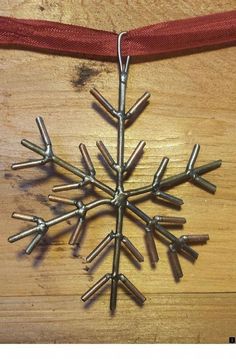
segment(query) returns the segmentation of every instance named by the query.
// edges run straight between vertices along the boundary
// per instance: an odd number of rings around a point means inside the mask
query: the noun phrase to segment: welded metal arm
[[[72,189],[73,188],[78,188],[86,184],[91,183],[100,189],[104,192],[112,196],[114,193],[113,189],[108,186],[95,178],[95,171],[87,150],[85,145],[81,144],[80,149],[86,164],[89,170],[89,173],[86,173],[78,168],[60,158],[53,153],[51,142],[48,134],[43,120],[41,117],[37,117],[36,122],[39,128],[43,141],[45,145],[45,148],[42,148],[35,144],[25,139],[21,141],[22,145],[26,147],[32,151],[42,156],[42,159],[26,162],[13,164],[11,168],[15,170],[34,166],[43,165],[49,162],[52,162],[74,174],[79,177],[83,180],[81,182],[68,185],[58,186],[54,188],[55,191]]]
[[[44,165],[46,163],[51,161],[53,156],[52,147],[51,141],[46,128],[43,120],[41,116],[36,118],[36,123],[39,129],[45,147],[44,150],[40,151],[36,151],[37,147],[36,145],[35,150],[32,148],[34,147],[32,143],[31,143],[26,140],[22,140],[22,144],[37,153],[41,155],[43,158],[38,160],[34,160],[25,162],[17,163],[12,165],[12,169],[17,170],[15,169],[20,169],[32,167],[40,165]]]
[[[169,159],[166,157],[164,157],[157,172],[155,173],[153,183],[149,185],[131,190],[127,192],[127,196],[130,197],[148,193],[153,193],[159,197],[170,202],[174,204],[179,205],[183,204],[182,200],[164,192],[162,192],[166,190],[176,186],[177,185],[189,181],[199,186],[203,189],[214,194],[216,190],[216,186],[205,179],[201,177],[201,175],[216,169],[221,166],[222,162],[221,159],[195,168],[194,165],[196,161],[198,154],[200,150],[200,145],[196,144],[193,149],[185,170],[179,174],[163,179],[163,175],[168,163]]]
[[[157,197],[161,198],[161,199],[170,203],[177,206],[181,206],[183,203],[182,199],[176,197],[167,193],[162,190],[161,189],[161,181],[164,175],[164,173],[167,167],[169,160],[167,157],[163,157],[163,158],[154,176],[152,185],[147,186],[128,191],[127,192],[127,198],[129,197],[136,196],[141,194],[148,193],[148,192],[155,195]]]
[[[140,141],[131,155],[128,160],[125,164],[124,171],[131,171],[129,170],[133,167],[137,160],[141,155],[146,144],[146,142],[144,141]]]
[[[152,218],[150,217],[135,205],[127,201],[127,208],[142,220],[146,225],[145,229],[147,234],[147,245],[150,257],[151,263],[157,262],[159,258],[157,253],[155,244],[152,233],[156,231],[167,239],[167,244],[169,248],[168,255],[169,253],[170,263],[175,277],[178,281],[183,275],[182,270],[178,258],[177,253],[184,255],[187,258],[192,261],[196,260],[199,254],[188,245],[193,244],[205,244],[209,240],[209,236],[207,234],[191,235],[183,235],[178,238],[175,236],[164,227],[164,224],[183,224],[187,221],[182,217],[168,217],[156,216]]]
[[[126,120],[131,119],[129,118],[135,117],[143,110],[147,103],[150,97],[150,93],[146,92],[135,102],[135,103],[128,111],[126,114]]]
[[[220,167],[222,163],[222,160],[218,160],[201,166],[196,168],[194,166],[198,156],[200,149],[200,145],[196,144],[193,149],[186,167],[185,171],[176,176],[172,176],[166,179],[161,182],[161,188],[165,189],[173,187],[178,184],[188,181],[190,181],[195,184],[203,188],[203,189],[212,193],[215,193],[216,189],[215,185],[202,178],[201,175],[216,169]]]
[[[46,221],[42,218],[35,216],[28,215],[14,212],[11,217],[18,219],[35,223],[36,226],[20,232],[17,234],[9,237],[8,240],[11,244],[21,239],[34,234],[35,236],[32,241],[25,250],[26,254],[30,254],[34,248],[38,245],[41,240],[45,235],[50,227],[67,220],[73,217],[78,217],[78,222],[73,233],[69,243],[73,245],[78,243],[78,239],[79,231],[78,224],[85,220],[86,213],[90,210],[99,206],[107,204],[112,205],[111,199],[101,199],[93,201],[87,204],[83,204],[83,202],[69,199],[62,197],[58,197],[49,195],[49,200],[70,205],[72,205],[77,208],[60,216],[58,216]]]
[[[105,109],[108,112],[114,117],[118,117],[118,113],[114,108],[101,94],[96,88],[94,88],[90,90],[90,92],[94,97]]]

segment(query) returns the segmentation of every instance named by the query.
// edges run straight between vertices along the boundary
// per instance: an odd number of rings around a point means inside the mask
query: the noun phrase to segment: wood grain
[[[19,144],[22,137],[40,143],[34,118],[39,114],[44,117],[57,155],[79,166],[81,162],[78,147],[80,142],[86,143],[96,166],[98,178],[113,186],[113,180],[99,160],[95,142],[102,139],[115,157],[116,150],[116,130],[97,108],[88,90],[95,85],[112,103],[117,104],[117,69],[116,64],[15,50],[0,50],[1,82],[0,99],[1,123],[0,198],[1,202],[0,281],[0,343],[37,343],[47,342],[100,343],[228,343],[228,336],[236,336],[236,243],[235,202],[236,198],[235,137],[235,86],[236,72],[234,64],[235,48],[228,48],[134,64],[130,66],[127,106],[131,105],[146,90],[151,92],[150,103],[141,115],[126,132],[126,156],[128,157],[139,140],[144,139],[147,143],[144,154],[133,174],[127,181],[127,188],[142,186],[150,182],[158,164],[164,155],[171,157],[167,175],[178,173],[184,169],[193,145],[200,142],[201,148],[198,163],[202,164],[221,158],[224,162],[220,169],[209,174],[205,177],[217,185],[217,193],[213,196],[188,183],[174,188],[170,192],[184,199],[184,205],[180,212],[149,199],[137,204],[150,215],[180,215],[188,218],[184,229],[173,229],[174,234],[209,233],[210,239],[207,245],[198,247],[199,258],[194,265],[180,257],[185,277],[177,284],[172,278],[165,247],[159,240],[157,244],[160,260],[156,268],[151,268],[144,239],[143,227],[137,220],[128,216],[123,230],[146,258],[140,269],[124,251],[121,260],[121,270],[148,297],[143,307],[137,306],[120,287],[118,295],[118,307],[115,316],[109,316],[109,288],[85,307],[79,297],[105,273],[111,271],[112,248],[93,265],[86,264],[85,257],[114,226],[114,217],[108,207],[100,217],[96,211],[90,214],[79,252],[73,253],[67,243],[74,224],[73,220],[50,230],[49,237],[30,257],[21,254],[29,240],[25,239],[11,245],[6,241],[8,236],[24,228],[24,224],[9,217],[14,210],[43,216],[47,219],[65,211],[67,207],[56,207],[46,199],[53,185],[71,181],[76,179],[61,169],[56,171],[49,167],[15,171],[10,170],[11,163],[31,158],[32,154]],[[120,31],[161,21],[230,10],[235,7],[235,1],[157,1],[65,1],[11,1],[1,0],[0,15],[53,20],[108,30]],[[82,193],[75,192],[69,194],[87,201],[95,197],[89,192]]]
[[[8,297],[1,299],[0,316],[2,324],[0,330],[1,337],[10,343],[20,343],[24,342],[31,343],[77,343],[125,343],[220,343],[227,340],[236,324],[236,315],[230,310],[235,304],[235,294],[176,294],[150,295],[144,309],[139,307],[130,305],[130,299],[123,293],[119,293],[122,298],[119,303],[119,309],[113,318],[107,311],[108,295],[103,295],[98,302],[91,304],[85,311],[78,296],[42,296],[24,297]],[[224,306],[227,300],[228,305]],[[3,329],[7,326],[7,331]]]

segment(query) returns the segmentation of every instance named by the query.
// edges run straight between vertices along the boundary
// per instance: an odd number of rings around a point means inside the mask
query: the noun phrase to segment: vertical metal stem
[[[124,65],[122,64],[121,53],[121,38],[123,34],[121,33],[118,38],[118,53],[120,69],[119,74],[119,94],[118,115],[119,113],[118,122],[118,135],[117,140],[118,144],[117,149],[117,180],[116,178],[117,189],[116,187],[117,194],[121,194],[124,190],[123,182],[124,166],[124,141],[125,121],[126,117],[125,110],[126,88],[129,57],[126,60],[126,64]],[[117,290],[117,286],[119,279],[119,271],[120,255],[121,243],[123,236],[122,230],[123,226],[123,220],[125,205],[121,201],[117,206],[116,229],[116,233],[113,258],[112,279],[111,290],[110,307],[111,311],[114,311],[116,307]]]
[[[124,159],[124,137],[125,115],[125,101],[126,93],[127,77],[127,73],[123,72],[120,72],[119,81],[119,105],[118,132],[118,141],[117,162],[118,166],[117,183],[117,190],[123,191],[123,181]]]

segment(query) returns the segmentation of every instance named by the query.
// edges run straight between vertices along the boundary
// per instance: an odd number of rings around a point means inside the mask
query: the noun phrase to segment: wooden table
[[[51,229],[45,242],[30,256],[21,254],[30,239],[24,239],[12,245],[7,242],[8,236],[25,228],[25,224],[10,218],[12,211],[24,212],[42,216],[47,219],[66,211],[67,207],[57,207],[46,199],[53,185],[72,181],[76,178],[60,169],[54,170],[48,166],[13,172],[10,168],[11,163],[32,158],[32,154],[20,145],[20,139],[26,138],[36,143],[40,141],[34,118],[39,114],[44,117],[57,155],[82,167],[78,146],[80,142],[86,143],[96,166],[97,177],[112,186],[113,180],[97,156],[96,140],[103,139],[114,156],[116,151],[116,130],[95,108],[88,90],[95,85],[112,103],[117,104],[117,64],[17,50],[1,50],[1,178],[0,182],[1,208],[0,276],[0,342],[5,343],[183,343],[227,343],[230,336],[236,336],[236,224],[235,115],[235,48],[229,48],[133,64],[130,69],[127,103],[129,107],[146,89],[152,94],[149,106],[126,132],[126,156],[130,154],[140,139],[147,141],[144,155],[127,183],[127,188],[149,184],[163,155],[170,157],[167,175],[178,173],[184,169],[194,143],[202,145],[198,163],[202,164],[218,159],[224,160],[221,168],[205,176],[219,187],[215,195],[211,195],[188,183],[179,186],[169,192],[184,199],[185,204],[180,212],[149,199],[139,203],[140,207],[152,216],[156,214],[185,216],[188,220],[184,229],[170,229],[177,235],[189,233],[209,233],[210,239],[207,245],[198,247],[199,258],[194,265],[181,258],[184,276],[180,283],[174,282],[166,253],[167,249],[161,242],[157,242],[160,259],[155,269],[150,266],[142,227],[137,220],[130,217],[125,221],[125,233],[146,257],[140,269],[124,252],[121,259],[121,269],[148,298],[142,308],[119,287],[117,312],[112,316],[109,311],[109,287],[85,307],[79,297],[104,274],[111,270],[112,250],[107,251],[94,265],[87,265],[84,258],[114,226],[115,219],[108,207],[100,217],[95,211],[89,216],[80,249],[75,254],[67,243],[75,220]],[[178,1],[174,0],[118,2],[108,1],[39,1],[1,0],[0,15],[52,20],[109,30],[120,31],[163,21],[229,10],[235,8],[235,1]],[[87,201],[95,197],[89,192],[74,191],[67,195]]]

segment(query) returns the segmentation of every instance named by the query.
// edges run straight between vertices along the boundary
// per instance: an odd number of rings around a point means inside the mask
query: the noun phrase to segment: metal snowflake
[[[194,147],[184,172],[168,178],[163,178],[169,159],[164,156],[154,176],[152,183],[146,186],[128,191],[124,189],[124,174],[131,171],[144,148],[145,142],[141,140],[126,163],[124,159],[124,135],[126,122],[136,117],[143,110],[151,94],[146,93],[126,112],[125,108],[126,88],[130,56],[123,64],[121,53],[121,40],[123,33],[118,36],[119,84],[119,103],[117,111],[94,87],[90,92],[109,114],[118,120],[117,162],[114,160],[102,141],[97,141],[97,146],[106,162],[116,175],[116,189],[112,188],[97,179],[95,170],[85,144],[80,144],[79,148],[87,168],[86,173],[60,158],[54,154],[50,138],[42,118],[37,116],[36,121],[45,146],[42,148],[25,139],[21,141],[22,145],[43,157],[40,159],[11,165],[13,169],[20,169],[42,165],[52,162],[81,178],[79,182],[57,186],[53,187],[54,192],[80,188],[89,184],[93,184],[109,196],[86,204],[81,201],[49,195],[49,200],[75,206],[73,210],[64,214],[48,220],[35,216],[18,213],[13,213],[11,217],[35,223],[33,227],[12,236],[8,240],[12,243],[30,235],[34,235],[33,239],[25,250],[26,254],[30,254],[43,238],[50,227],[74,217],[78,217],[78,221],[69,242],[72,246],[78,244],[80,230],[88,211],[96,207],[109,204],[113,207],[116,213],[116,228],[87,256],[86,261],[90,263],[101,253],[108,244],[114,241],[114,248],[112,272],[106,274],[100,279],[82,296],[82,300],[86,301],[110,280],[111,288],[110,308],[113,312],[116,307],[118,281],[122,283],[141,304],[145,301],[145,297],[129,280],[125,275],[119,272],[120,251],[123,244],[140,263],[144,260],[142,255],[123,233],[123,220],[126,209],[134,213],[145,225],[147,244],[151,262],[155,263],[159,260],[152,232],[156,231],[167,239],[168,253],[174,276],[178,281],[183,275],[178,257],[178,252],[193,261],[197,259],[198,253],[189,246],[193,244],[204,243],[210,238],[207,234],[197,235],[182,235],[179,239],[165,228],[165,224],[185,224],[185,218],[179,217],[156,216],[152,218],[131,202],[129,198],[147,193],[160,198],[174,205],[179,206],[183,204],[182,200],[166,192],[166,190],[188,180],[214,194],[216,186],[200,176],[221,166],[221,159],[199,167],[194,167],[200,148],[197,143]]]

